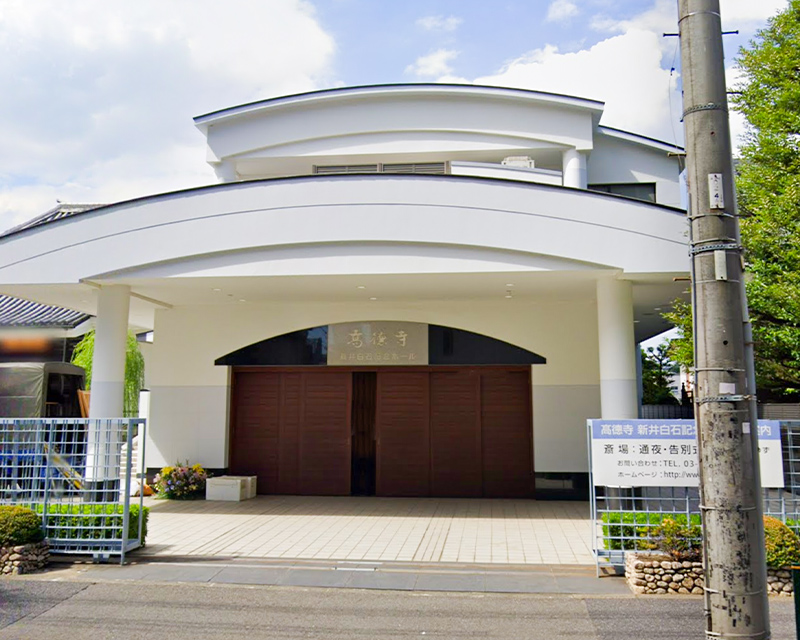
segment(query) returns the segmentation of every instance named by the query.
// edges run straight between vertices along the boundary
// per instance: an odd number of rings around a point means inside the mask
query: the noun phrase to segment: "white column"
[[[98,305],[92,373],[92,380],[90,404],[90,418],[115,418],[123,416],[124,379],[129,307],[130,287],[123,285],[102,286],[98,293]]]
[[[586,155],[573,148],[570,148],[564,151],[562,158],[562,166],[563,176],[562,180],[563,186],[583,189],[587,189],[587,178]]]
[[[630,282],[611,278],[601,278],[597,283],[597,299],[601,401],[602,419],[634,419],[638,417],[637,383],[633,313],[632,286]]]
[[[87,496],[91,500],[103,502],[116,500],[118,494],[117,485],[120,471],[120,448],[122,443],[118,432],[119,428],[105,418],[123,418],[124,380],[130,289],[123,285],[102,286],[98,293],[98,306],[95,333],[89,418],[87,437],[86,466]]]

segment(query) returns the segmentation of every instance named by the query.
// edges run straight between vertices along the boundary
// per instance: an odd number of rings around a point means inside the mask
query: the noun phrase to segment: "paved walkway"
[[[483,563],[526,565],[593,565],[588,503],[547,501],[471,499],[260,496],[244,502],[146,500],[151,509],[147,548],[134,553],[132,557],[267,558],[361,561]]]

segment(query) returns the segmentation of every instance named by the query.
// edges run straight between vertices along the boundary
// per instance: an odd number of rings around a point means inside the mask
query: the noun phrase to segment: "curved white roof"
[[[470,85],[411,84],[367,86],[325,90],[271,99],[224,109],[195,118],[196,125],[207,137],[209,161],[223,180],[229,180],[311,174],[315,166],[468,161],[500,163],[508,155],[534,156],[538,167],[561,170],[564,149],[592,150],[594,133],[604,104],[587,99],[528,90]]]
[[[445,95],[452,98],[477,97],[485,99],[508,99],[528,101],[532,104],[547,104],[586,110],[598,114],[602,112],[603,103],[595,100],[561,94],[522,89],[480,85],[436,83],[410,83],[406,84],[380,84],[327,89],[266,99],[225,108],[195,117],[194,121],[199,126],[206,126],[244,115],[248,115],[290,106],[294,107],[308,104],[327,103],[345,100],[372,100],[380,98],[439,96]]]
[[[549,292],[553,295],[593,295],[595,277],[609,270],[640,284],[642,304],[672,299],[681,292],[671,281],[688,270],[684,216],[681,210],[584,190],[496,179],[449,176],[376,174],[372,175],[311,176],[231,183],[158,195],[90,210],[0,238],[0,292],[96,314],[94,288],[107,282],[130,285],[132,324],[152,328],[154,308],[255,300],[346,300],[365,279],[380,278],[382,289],[399,299],[484,296],[506,282],[517,282],[518,291]],[[234,298],[219,299],[221,289],[237,291]]]
[[[392,175],[357,175],[353,176],[305,177],[235,183],[159,195],[95,209],[0,239],[0,283],[75,282],[112,273],[161,270],[159,265],[183,263],[225,253],[258,251],[269,261],[269,251],[291,247],[375,243],[462,247],[549,257],[569,263],[594,265],[634,273],[683,271],[686,265],[685,222],[680,210],[581,190],[500,180],[446,176]],[[229,267],[226,275],[244,275],[252,273]]]

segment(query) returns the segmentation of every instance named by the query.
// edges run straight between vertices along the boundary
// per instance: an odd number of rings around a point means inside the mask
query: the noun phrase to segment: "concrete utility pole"
[[[770,637],[763,538],[760,480],[757,474],[757,447],[754,408],[754,378],[745,361],[745,339],[752,347],[743,285],[742,252],[739,238],[724,69],[719,0],[678,0],[684,99],[684,120],[687,154],[687,178],[690,195],[690,247],[692,260],[694,329],[696,377],[695,402],[700,460],[701,507],[703,515],[707,638],[765,639]]]

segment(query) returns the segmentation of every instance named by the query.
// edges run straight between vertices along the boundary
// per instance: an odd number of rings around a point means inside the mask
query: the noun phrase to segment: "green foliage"
[[[637,513],[621,512],[606,512],[601,517],[605,549],[638,551],[647,550],[657,550],[666,553],[679,561],[698,561],[702,554],[702,536],[701,519],[699,514],[693,514],[688,518],[683,514]],[[800,537],[791,529],[800,527],[800,521],[787,520],[785,524],[776,518],[765,516],[764,523],[767,566],[777,568],[800,564]]]
[[[660,525],[651,532],[652,548],[667,554],[678,561],[699,561],[702,556],[702,529],[699,523],[687,523],[684,516],[683,522],[679,522],[676,518],[668,517],[663,520]]]
[[[692,514],[688,521],[686,515],[676,514],[613,512],[602,513],[602,528],[605,548],[612,550],[652,550],[654,533],[665,519],[670,519],[683,526],[700,527],[700,515]]]
[[[138,341],[133,333],[129,332],[127,337],[124,394],[124,407],[123,412],[126,417],[134,417],[138,415],[139,392],[144,386],[144,359],[139,348]],[[87,389],[91,388],[95,335],[95,331],[89,331],[75,347],[71,360],[73,364],[84,368]]]
[[[187,460],[184,464],[177,462],[175,466],[169,466],[162,468],[160,473],[154,479],[154,485],[159,497],[168,499],[187,500],[204,498],[207,477],[207,473],[200,464],[190,466]]]
[[[672,304],[672,311],[661,315],[678,329],[678,335],[668,342],[667,353],[674,362],[688,370],[692,368],[694,364],[693,331],[691,304],[681,299],[675,299]]]
[[[33,510],[23,507],[2,505],[0,509],[0,547],[16,546],[39,542],[44,538],[41,519]]]
[[[49,504],[47,510],[47,526],[50,537],[86,540],[117,540],[122,538],[122,532],[124,505],[118,504]],[[130,504],[129,513],[128,539],[138,537],[139,515],[139,504]],[[142,546],[144,546],[147,533],[147,525],[149,517],[149,507],[143,507]],[[43,505],[38,505],[37,509],[39,513],[43,513]]]
[[[769,399],[800,399],[800,71],[800,0],[791,0],[785,10],[777,14],[746,48],[740,50],[736,65],[744,78],[732,99],[735,108],[744,115],[749,125],[737,170],[737,187],[742,236],[748,274],[748,300],[753,321],[759,395]]]
[[[791,0],[785,10],[777,14],[737,56],[737,66],[742,78],[732,98],[733,107],[745,116],[748,127],[737,168],[736,183],[747,274],[747,292],[755,344],[756,373],[759,400],[800,400],[800,0]],[[676,304],[674,313],[664,315],[680,329],[680,337],[671,342],[670,355],[679,364],[690,367],[693,363],[691,313],[689,304]]]
[[[678,401],[672,392],[672,377],[679,372],[678,366],[670,358],[668,354],[668,344],[660,344],[657,348],[649,347],[642,355],[642,382],[643,388],[642,404],[670,404],[677,405]]]
[[[776,518],[765,516],[764,519],[766,554],[766,565],[773,568],[782,568],[800,563],[800,539],[788,526]]]

